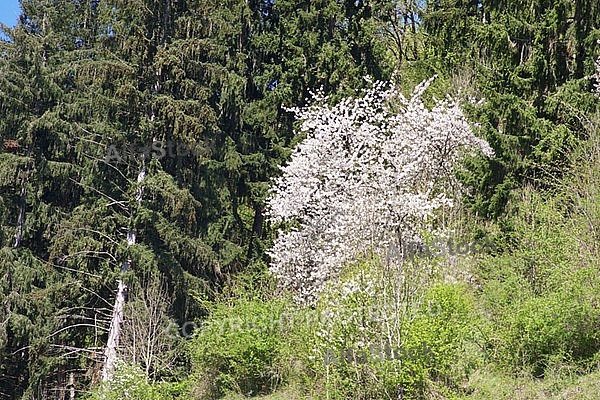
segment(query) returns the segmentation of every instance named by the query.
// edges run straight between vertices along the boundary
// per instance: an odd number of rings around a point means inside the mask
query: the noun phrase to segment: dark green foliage
[[[593,71],[593,61],[597,55],[595,40],[599,38],[600,8],[595,4],[583,1],[564,1],[498,2],[483,1],[452,2],[441,1],[429,3],[423,14],[423,28],[427,33],[424,57],[437,73],[467,93],[487,99],[484,104],[471,110],[472,118],[481,124],[481,133],[496,150],[497,156],[491,165],[470,165],[464,181],[477,189],[470,198],[473,209],[481,215],[496,217],[503,213],[511,188],[534,182],[545,187],[552,187],[568,168],[567,155],[587,134],[583,121],[587,115],[595,110],[597,104],[589,90],[590,82],[584,78]],[[414,64],[419,68],[424,62]]]

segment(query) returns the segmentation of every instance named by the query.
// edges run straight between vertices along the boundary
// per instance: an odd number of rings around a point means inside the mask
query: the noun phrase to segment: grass
[[[576,400],[596,400],[600,398],[600,371],[595,371],[589,374],[578,376],[565,371],[557,372],[555,376],[539,379],[529,376],[523,376],[513,377],[496,372],[481,370],[475,372],[470,378],[468,385],[470,393],[460,399],[503,400]]]

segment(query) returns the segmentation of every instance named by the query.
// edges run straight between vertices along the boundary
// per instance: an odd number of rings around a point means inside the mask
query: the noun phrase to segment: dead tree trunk
[[[127,291],[127,286],[121,278],[118,282],[118,288],[116,297],[110,326],[108,339],[104,354],[104,363],[102,371],[102,380],[106,382],[111,380],[117,359],[117,353],[121,331],[121,327],[123,320],[123,314]],[[142,182],[144,181],[146,170],[143,163],[137,178],[138,187],[136,195],[136,203],[141,203],[143,192]],[[129,247],[136,243],[136,233],[133,227],[127,232],[127,243]],[[131,260],[127,260],[122,264],[121,271],[121,276],[128,271],[131,265]],[[130,217],[133,218],[133,210]]]

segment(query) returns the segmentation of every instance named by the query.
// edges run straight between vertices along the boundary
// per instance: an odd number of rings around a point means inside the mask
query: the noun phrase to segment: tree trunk
[[[23,226],[25,218],[25,197],[26,195],[25,180],[23,180],[21,188],[20,196],[19,201],[19,211],[17,223],[17,230],[14,237],[15,239],[14,246],[12,247],[16,248],[20,247],[22,236]]]
[[[106,382],[111,380],[117,358],[117,351],[119,344],[119,340],[121,332],[121,325],[123,321],[123,311],[126,299],[127,287],[121,278],[118,282],[118,289],[109,330],[109,334],[107,343],[104,354],[104,365],[102,371],[102,380]],[[134,245],[136,241],[136,233],[133,227],[127,232],[127,242],[128,246]],[[138,184],[143,183],[146,170],[144,165],[141,166],[137,180]],[[121,267],[121,275],[128,271],[131,265],[131,260],[126,260]],[[141,203],[144,188],[140,185],[137,190],[136,197],[136,202]]]

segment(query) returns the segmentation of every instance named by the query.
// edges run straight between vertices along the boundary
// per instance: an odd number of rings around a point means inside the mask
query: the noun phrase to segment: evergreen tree
[[[423,18],[423,28],[427,34],[427,45],[438,73],[449,80],[460,75],[473,76],[473,82],[462,82],[462,87],[474,95],[486,99],[482,106],[471,111],[472,118],[481,123],[484,134],[495,148],[498,158],[484,165],[471,165],[465,178],[478,192],[471,200],[477,211],[485,215],[499,215],[513,187],[530,183],[551,189],[567,168],[567,153],[587,134],[582,122],[595,108],[595,101],[589,93],[589,81],[583,78],[593,72],[594,47],[600,20],[600,8],[589,2],[556,0],[550,1],[534,0],[523,2],[486,0],[475,2],[435,2],[428,5]]]

